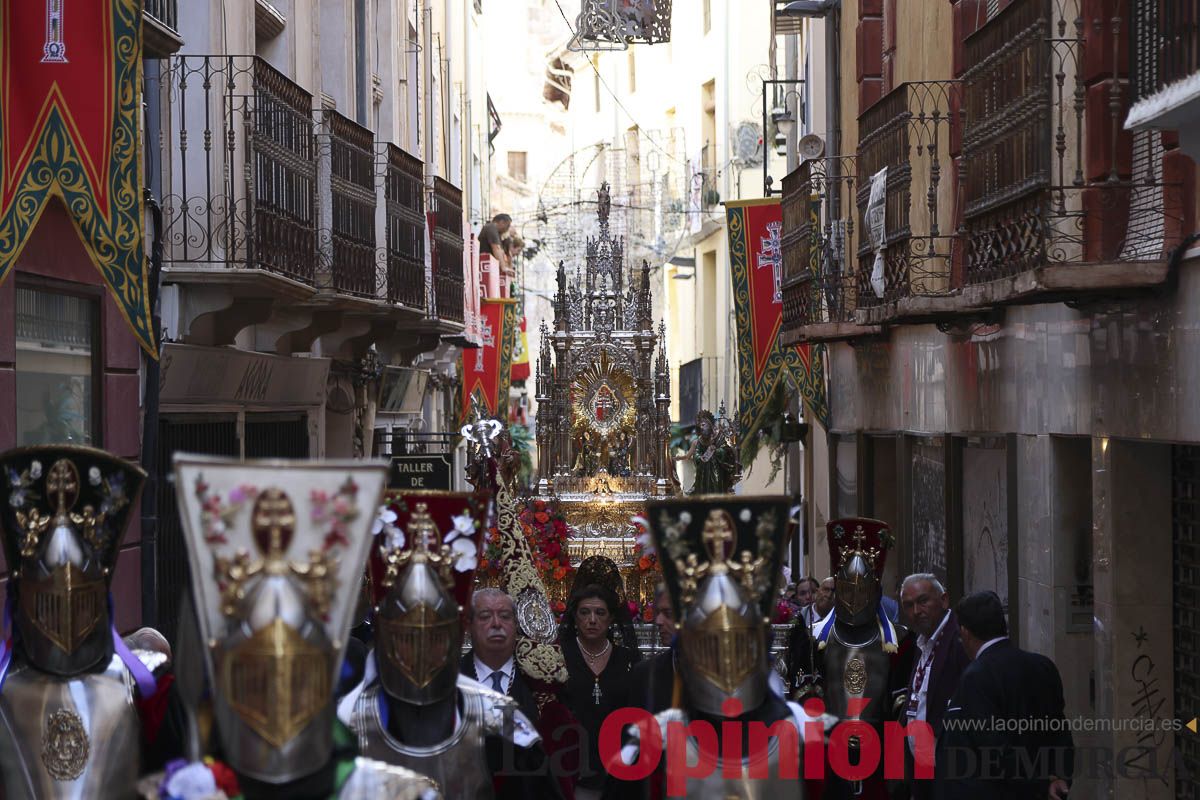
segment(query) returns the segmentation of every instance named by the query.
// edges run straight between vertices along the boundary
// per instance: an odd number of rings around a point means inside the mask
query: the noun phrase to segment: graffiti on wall
[[[914,444],[912,450],[912,503],[913,559],[914,572],[930,572],[945,583],[947,579],[945,492],[946,486],[946,474],[943,449],[940,443],[934,444]]]

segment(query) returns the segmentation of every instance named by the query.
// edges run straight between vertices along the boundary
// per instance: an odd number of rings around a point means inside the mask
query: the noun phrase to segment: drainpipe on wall
[[[143,422],[140,462],[148,476],[141,500],[141,537],[140,558],[142,625],[158,626],[157,536],[158,526],[157,488],[159,468],[158,457],[159,400],[161,367],[160,361],[144,357],[145,371],[143,393]],[[160,137],[162,107],[160,101],[162,61],[144,62],[144,79],[143,102],[145,106],[143,150],[146,184],[144,189],[145,207],[151,214],[152,234],[150,254],[149,297],[151,313],[151,333],[158,342],[161,360],[161,315],[159,295],[163,246],[162,242],[163,216],[157,198],[162,192]]]
[[[158,590],[157,538],[158,526],[157,487],[159,470],[158,457],[159,397],[161,368],[159,360],[145,358],[144,408],[141,455],[141,465],[148,475],[141,501],[141,590],[142,624],[152,626],[157,626]],[[151,215],[153,230],[150,259],[149,293],[152,316],[152,335],[158,340],[161,360],[161,317],[159,305],[159,285],[162,261],[162,212],[154,192],[147,187],[144,191],[145,205]]]
[[[425,185],[425,195],[426,223],[424,227],[425,247],[426,295],[427,315],[434,316],[436,309],[433,259],[432,214],[431,209],[433,201],[433,179],[436,174],[434,159],[435,155],[434,120],[433,116],[434,102],[433,95],[432,38],[431,34],[433,6],[432,0],[424,0],[421,12],[418,16],[418,36],[421,42],[421,70],[418,79],[418,93],[421,98],[423,114],[419,114],[417,122],[418,138],[423,155],[423,170]]]

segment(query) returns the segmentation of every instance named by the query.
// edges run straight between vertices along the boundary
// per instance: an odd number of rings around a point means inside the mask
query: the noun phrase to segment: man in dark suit
[[[900,602],[904,620],[915,635],[912,651],[911,668],[905,671],[907,684],[897,715],[903,724],[918,720],[928,723],[933,735],[930,746],[942,730],[943,715],[949,700],[959,685],[960,677],[970,662],[959,637],[959,625],[954,612],[949,607],[949,596],[937,577],[927,572],[907,576],[901,585]],[[933,793],[932,781],[915,779],[910,783],[911,795],[915,800],[931,800]],[[906,751],[906,774],[913,777],[913,757],[919,750],[910,738]]]
[[[674,650],[671,646],[676,632],[674,615],[669,594],[664,586],[660,585],[655,596],[655,623],[658,627],[661,644],[667,648],[649,659],[644,659],[635,664],[629,672],[627,706],[641,708],[653,715],[673,707],[673,694],[675,679],[675,663]]]
[[[529,719],[535,722],[539,719],[538,705],[531,688],[518,668],[514,657],[516,642],[517,623],[513,599],[501,589],[485,588],[474,591],[468,616],[472,647],[462,657],[459,668],[462,673],[490,688],[512,697]]]
[[[1009,641],[1002,604],[994,592],[978,592],[962,599],[955,610],[965,653],[972,659],[945,711],[936,753],[936,797],[944,800],[1062,800],[1067,797],[1073,766],[1073,740],[1065,723],[1062,679],[1054,663],[1044,656],[1019,649]]]

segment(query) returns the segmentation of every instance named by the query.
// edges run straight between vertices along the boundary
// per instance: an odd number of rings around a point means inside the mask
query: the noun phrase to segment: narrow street
[[[0,667],[0,797],[493,799],[1192,800],[1200,797],[1200,343],[1200,217],[1200,0],[0,0],[0,580],[6,588]]]

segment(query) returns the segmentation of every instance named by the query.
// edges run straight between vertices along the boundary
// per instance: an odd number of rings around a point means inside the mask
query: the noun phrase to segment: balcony
[[[300,297],[311,296],[317,260],[317,153],[311,96],[260,58],[245,56],[188,56],[173,57],[164,77],[163,161],[164,267],[167,280],[238,283]]]
[[[861,139],[857,154],[858,257],[856,322],[869,325],[898,320],[919,321],[950,313],[959,306],[951,285],[951,269],[956,241],[952,223],[952,187],[942,174],[950,162],[949,149],[959,86],[956,81],[904,82],[859,117]]]
[[[387,210],[387,301],[423,311],[426,307],[426,290],[424,230],[425,226],[423,170],[422,162],[394,145],[389,144],[387,150],[386,196]]]
[[[337,294],[368,300],[376,300],[384,295],[385,270],[376,268],[376,234],[375,217],[376,203],[374,139],[373,133],[336,112],[328,111],[324,113],[323,137],[327,142],[329,161],[329,182],[323,205],[328,203],[330,215],[323,223],[328,225],[329,236],[321,235],[321,253],[332,258],[322,273],[322,285]]]
[[[879,332],[878,326],[856,324],[855,316],[858,300],[856,272],[847,265],[848,254],[855,252],[856,228],[853,216],[856,178],[854,155],[808,161],[782,180],[783,235],[781,242],[784,260],[782,341],[785,345],[847,339]]]
[[[464,321],[463,219],[461,190],[441,178],[434,178],[433,195],[433,208],[434,224],[432,233],[434,285],[435,294],[433,310],[437,318],[462,325]]]
[[[705,144],[701,149],[699,169],[694,173],[692,187],[693,191],[698,193],[700,207],[706,209],[719,205],[721,201],[719,179],[720,175],[716,162],[716,147],[710,144]]]
[[[1125,124],[1135,130],[1170,130],[1179,132],[1181,149],[1193,159],[1200,160],[1200,28],[1200,0],[1133,0],[1132,29],[1133,53],[1131,77],[1132,106]]]
[[[1142,288],[1160,284],[1166,279],[1166,255],[1178,239],[1183,223],[1181,186],[1164,179],[1163,145],[1159,133],[1123,134],[1125,59],[1116,56],[1129,31],[1119,18],[1083,21],[1077,0],[1017,0],[967,40],[965,54],[962,178],[964,302],[976,306],[1059,298],[1076,300],[1080,293]]]
[[[178,0],[143,0],[142,28],[145,58],[166,58],[178,51],[184,44],[178,30]]]

